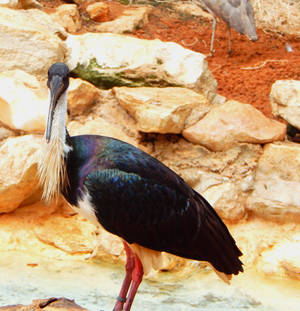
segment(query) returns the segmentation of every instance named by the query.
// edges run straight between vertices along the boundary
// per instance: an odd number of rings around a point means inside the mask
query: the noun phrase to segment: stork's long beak
[[[54,114],[58,101],[64,89],[64,85],[62,77],[58,75],[54,75],[51,79],[52,80],[48,80],[48,85],[50,93],[50,102],[48,116],[46,130],[45,136],[47,144],[48,143],[49,143],[51,136],[51,132]]]

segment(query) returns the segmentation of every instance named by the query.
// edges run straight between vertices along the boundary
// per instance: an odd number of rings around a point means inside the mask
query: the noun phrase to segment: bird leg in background
[[[132,281],[132,274],[135,267],[135,256],[126,242],[123,242],[124,247],[126,255],[126,263],[125,270],[126,268],[126,273],[120,292],[118,298],[117,296],[117,301],[113,310],[114,311],[121,311],[123,310],[123,306],[126,301],[126,296]]]
[[[228,54],[231,54],[232,50],[231,49],[231,29],[230,25],[226,23],[228,31]]]
[[[213,55],[215,51],[213,47],[215,35],[216,25],[216,19],[214,15],[213,16],[212,32],[211,38],[210,49],[210,56],[212,56]]]
[[[124,311],[129,311],[131,308],[132,303],[137,292],[139,286],[142,281],[143,275],[144,273],[142,264],[140,260],[136,254],[134,254],[134,259],[135,263],[134,265],[134,269],[132,273],[132,284],[124,307]]]

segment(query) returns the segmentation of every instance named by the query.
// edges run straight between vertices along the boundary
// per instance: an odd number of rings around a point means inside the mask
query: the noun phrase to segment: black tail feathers
[[[201,201],[201,207],[204,208],[204,213],[199,234],[199,244],[202,259],[198,259],[210,262],[215,269],[228,275],[233,274],[237,275],[238,273],[243,271],[242,263],[239,258],[243,254],[236,245],[235,241],[229,232],[226,226],[216,212],[204,198],[198,195],[198,200]]]

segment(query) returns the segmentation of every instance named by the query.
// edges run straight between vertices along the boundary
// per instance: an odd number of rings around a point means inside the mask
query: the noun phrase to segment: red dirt
[[[208,56],[207,60],[211,71],[218,84],[218,93],[228,98],[251,104],[268,116],[273,118],[269,101],[269,96],[272,84],[277,80],[286,79],[300,80],[300,37],[272,34],[267,34],[258,28],[258,42],[251,42],[244,36],[232,30],[232,53],[229,57],[227,50],[227,29],[225,23],[218,22],[214,47],[216,51],[213,57]],[[208,55],[211,35],[211,22],[205,20],[198,17],[189,16],[178,13],[166,6],[153,7],[149,17],[149,23],[134,31],[131,35],[145,39],[159,39],[163,41],[172,41],[192,50]],[[104,1],[110,6],[110,20],[117,17],[128,7],[116,2],[108,2]],[[83,1],[80,9],[81,15],[86,14],[84,10],[86,2],[91,3],[95,1]],[[58,5],[62,1],[56,0],[50,2],[52,8]],[[84,30],[88,31],[89,22],[84,19]],[[292,48],[293,52],[287,52],[286,47],[287,42]],[[49,2],[44,0],[42,3],[49,8]]]
[[[277,80],[286,79],[291,79],[300,80],[300,38],[295,36],[281,36],[273,34],[267,34],[258,28],[259,41],[253,42],[249,41],[246,36],[241,35],[233,30],[231,31],[232,49],[233,51],[229,57],[227,50],[227,28],[224,22],[218,22],[214,47],[216,51],[213,57],[207,57],[209,67],[214,77],[218,82],[218,93],[228,98],[251,104],[268,116],[273,118],[269,101],[269,96],[272,84]],[[149,23],[140,29],[137,30],[132,34],[140,38],[151,39],[157,38],[163,41],[174,41],[181,45],[194,51],[208,55],[210,42],[211,30],[211,23],[199,20],[201,18],[187,18],[183,19],[167,13],[167,9],[161,8],[154,8],[149,17]],[[293,52],[288,52],[285,47],[286,42],[292,47]]]

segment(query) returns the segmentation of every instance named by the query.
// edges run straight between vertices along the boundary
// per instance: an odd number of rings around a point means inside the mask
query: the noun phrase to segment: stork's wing
[[[136,243],[148,248],[160,251],[165,251],[186,258],[209,261],[218,270],[227,274],[236,274],[242,270],[242,264],[238,258],[241,254],[234,241],[223,222],[206,200],[193,190],[177,175],[155,159],[149,157],[148,162],[155,161],[156,165],[151,165],[152,169],[148,171],[149,178],[146,177],[146,161],[141,161],[145,164],[139,163],[138,169],[141,173],[133,172],[137,170],[134,164],[131,172],[127,172],[115,167],[93,171],[88,174],[84,184],[90,195],[98,219],[105,229],[121,237],[129,243]],[[129,162],[125,165],[129,168]]]
[[[69,185],[64,194],[70,203],[74,205],[78,204],[78,199],[84,191],[88,191],[90,200],[99,221],[106,230],[123,238],[129,243],[136,243],[148,248],[160,251],[165,251],[183,257],[211,262],[216,269],[227,274],[236,274],[242,270],[242,264],[238,258],[241,254],[225,225],[208,202],[190,187],[174,172],[159,161],[142,151],[129,144],[110,138],[90,135],[72,137],[72,150],[69,155],[67,166]]]

